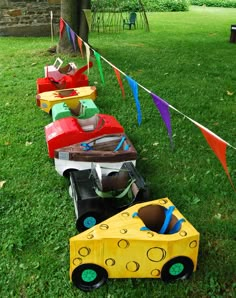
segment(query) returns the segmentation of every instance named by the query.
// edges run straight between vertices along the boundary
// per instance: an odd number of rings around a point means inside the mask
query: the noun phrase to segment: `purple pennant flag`
[[[138,86],[137,82],[132,79],[128,76],[126,76],[126,78],[129,84],[133,94],[135,101],[137,111],[138,115],[137,116],[138,120],[138,124],[141,125],[142,117],[141,109],[140,104],[138,97]]]
[[[76,52],[76,48],[75,37],[75,33],[70,27],[70,34],[73,44],[74,49]]]
[[[151,94],[151,95],[155,104],[158,109],[165,124],[167,128],[169,137],[170,139],[171,145],[173,145],[172,140],[172,132],[170,116],[169,109],[169,104],[165,101],[156,95],[152,93]]]

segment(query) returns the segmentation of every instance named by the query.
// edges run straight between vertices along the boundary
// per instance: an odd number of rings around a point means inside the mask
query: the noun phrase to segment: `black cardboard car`
[[[97,164],[88,170],[83,170],[79,171],[75,170],[70,172],[70,184],[69,191],[74,203],[76,219],[76,229],[80,232],[92,227],[97,224],[119,212],[138,202],[143,202],[149,200],[149,192],[146,183],[135,167],[132,162],[125,162],[119,170],[112,172],[107,175],[103,175],[101,167]]]

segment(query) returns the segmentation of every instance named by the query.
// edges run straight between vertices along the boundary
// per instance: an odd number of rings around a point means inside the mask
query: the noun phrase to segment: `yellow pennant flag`
[[[86,51],[87,62],[88,68],[88,75],[89,73],[89,67],[90,53],[90,48],[88,44],[86,43],[84,43]]]

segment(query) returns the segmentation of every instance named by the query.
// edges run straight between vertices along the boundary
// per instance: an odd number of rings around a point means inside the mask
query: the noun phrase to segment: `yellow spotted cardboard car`
[[[71,280],[75,286],[84,291],[90,291],[99,287],[106,282],[107,278],[160,278],[164,281],[172,281],[189,277],[193,271],[196,271],[200,236],[198,231],[185,219],[168,198],[164,198],[135,205],[126,209],[118,214],[87,230],[75,236],[70,239],[70,276]]]
[[[95,100],[97,96],[97,90],[95,86],[83,86],[85,87],[80,87],[68,89],[63,89],[54,91],[50,91],[39,93],[36,97],[36,105],[40,107],[43,110],[48,113],[50,113],[52,108],[55,104],[62,103],[62,102],[66,103],[69,108],[74,108],[74,109],[78,107],[78,100],[83,99],[90,99]]]

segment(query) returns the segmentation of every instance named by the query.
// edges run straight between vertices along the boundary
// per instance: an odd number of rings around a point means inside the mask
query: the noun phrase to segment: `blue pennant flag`
[[[66,30],[69,41],[72,42],[71,33],[70,32],[70,28],[68,24],[66,24]]]
[[[138,86],[137,82],[132,79],[128,76],[126,76],[126,78],[131,88],[135,101],[137,111],[138,115],[137,114],[138,120],[138,124],[141,125],[142,119],[141,109],[140,104],[138,97]]]

